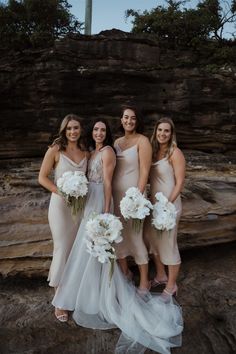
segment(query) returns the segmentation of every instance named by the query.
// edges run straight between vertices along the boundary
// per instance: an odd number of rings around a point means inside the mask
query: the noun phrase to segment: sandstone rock
[[[0,249],[0,273],[4,276],[16,274],[34,276],[42,275],[46,276],[50,263],[52,252],[52,244],[50,231],[47,218],[47,212],[50,194],[37,184],[37,177],[41,159],[19,159],[15,161],[9,160],[0,161],[0,165],[2,172],[0,179],[0,201],[1,213],[0,230],[1,234]],[[222,155],[215,154],[211,156],[203,153],[186,151],[185,155],[188,162],[186,182],[183,194],[183,212],[179,229],[179,244],[181,249],[187,249],[220,243],[233,242],[236,238],[236,190],[235,186],[236,178],[235,174],[236,166],[235,160]]]
[[[144,109],[145,131],[149,136],[156,121],[161,114],[170,114],[176,123],[179,146],[184,149],[188,163],[186,183],[183,193],[183,213],[179,230],[179,242],[181,249],[185,249],[219,243],[232,242],[236,237],[235,197],[236,159],[235,151],[236,141],[235,127],[236,105],[235,68],[226,66],[213,71],[199,62],[194,53],[187,51],[173,51],[159,47],[155,36],[139,35],[114,30],[104,32],[95,36],[69,36],[61,41],[57,41],[52,49],[28,51],[0,57],[0,81],[1,131],[0,162],[0,207],[1,211],[0,232],[0,274],[46,275],[51,260],[52,246],[51,237],[47,219],[47,211],[50,195],[37,184],[37,177],[42,156],[57,130],[60,119],[71,111],[80,115],[86,124],[90,118],[105,117],[111,122],[114,133],[118,134],[120,104],[134,102]]]
[[[2,127],[0,157],[36,157],[40,156],[55,132],[62,117],[70,112],[74,112],[86,119],[105,116],[113,122],[112,127],[117,134],[120,106],[125,102],[134,102],[145,110],[146,133],[150,134],[154,122],[160,114],[170,114],[176,122],[179,142],[183,148],[212,152],[234,151],[236,143],[235,125],[236,113],[236,101],[235,66],[229,72],[223,67],[216,72],[209,71],[208,67],[199,62],[190,51],[171,51],[159,47],[156,39],[152,36],[128,34],[120,31],[107,31],[95,36],[72,36],[56,42],[54,48],[43,50],[27,51],[0,58],[1,125]]]
[[[182,305],[184,321],[183,344],[181,348],[172,349],[172,354],[231,354],[235,352],[236,344],[236,265],[235,261],[236,243],[231,244],[214,246],[182,252],[183,263],[180,276],[178,302]],[[47,287],[44,280],[13,278],[9,277],[5,280],[1,280],[0,317],[1,354],[17,353],[52,354],[57,353],[72,354],[76,353],[83,354],[108,354],[113,353],[120,332],[118,329],[106,331],[91,330],[76,326],[71,318],[67,324],[59,323],[54,317],[53,308],[50,303],[53,296],[53,290]],[[147,353],[153,353],[150,349]]]

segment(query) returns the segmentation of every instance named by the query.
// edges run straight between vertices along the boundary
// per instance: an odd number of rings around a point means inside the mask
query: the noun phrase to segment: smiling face
[[[106,127],[105,123],[101,122],[98,122],[94,125],[92,133],[93,140],[94,140],[96,144],[103,145],[103,143],[106,138]]]
[[[159,144],[168,144],[171,138],[172,134],[171,125],[168,123],[160,123],[157,128],[156,131],[156,138]]]
[[[137,119],[134,111],[130,109],[125,109],[123,113],[123,115],[121,119],[121,123],[125,132],[129,132],[130,133],[135,132],[136,129]]]
[[[81,132],[81,127],[79,122],[75,120],[70,120],[67,125],[66,128],[65,133],[66,139],[67,137],[68,142],[76,142],[80,138]]]

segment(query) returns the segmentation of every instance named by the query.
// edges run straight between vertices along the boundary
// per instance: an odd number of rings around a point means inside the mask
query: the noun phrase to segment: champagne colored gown
[[[48,277],[49,285],[53,287],[57,287],[72,246],[76,236],[81,219],[81,215],[79,213],[76,220],[72,220],[71,210],[66,204],[65,200],[59,195],[52,192],[49,207],[48,218],[53,240],[53,256]],[[62,153],[60,152],[59,160],[54,171],[54,178],[55,184],[65,171],[82,171],[86,174],[87,166],[87,157],[83,158],[79,164],[76,163]]]
[[[134,285],[125,278],[116,262],[111,280],[109,275],[110,263],[103,264],[87,252],[85,240],[86,235],[85,226],[90,215],[95,212],[99,214],[103,212],[104,204],[103,170],[102,165],[102,151],[90,159],[88,169],[89,187],[83,220],[82,220],[62,277],[54,298],[52,302],[53,306],[73,311],[73,317],[77,324],[84,327],[103,330],[119,327],[122,333],[115,349],[116,354],[132,353],[141,354],[148,347],[160,353],[166,354],[170,353],[170,348],[181,345],[181,333],[183,328],[181,310],[172,298],[164,299],[160,296],[148,294],[142,297],[138,294]]]
[[[160,232],[154,228],[151,224],[151,218],[149,217],[145,220],[144,229],[144,237],[147,242],[149,246],[150,253],[159,254],[162,263],[166,265],[173,265],[180,264],[181,262],[180,256],[177,243],[177,235],[178,223],[181,215],[182,209],[181,199],[179,195],[174,203],[177,211],[177,217],[176,224],[175,228],[169,231],[164,231]],[[173,167],[166,157],[160,160],[152,164],[150,172],[150,184],[151,202],[154,203],[156,202],[155,195],[158,192],[162,192],[168,199],[172,192],[175,185],[175,179]]]
[[[120,202],[128,188],[133,187],[137,187],[138,182],[139,178],[139,165],[138,146],[134,145],[128,149],[122,150],[118,144],[116,144],[115,147],[117,155],[117,162],[116,167],[114,172],[113,183],[114,212],[115,215],[120,217],[123,225],[123,241],[115,246],[117,257],[121,259],[131,255],[135,259],[135,263],[140,265],[148,263],[148,253],[145,245],[143,239],[143,228],[141,227],[140,231],[136,232],[132,226],[132,220],[124,220],[121,214],[120,209]]]

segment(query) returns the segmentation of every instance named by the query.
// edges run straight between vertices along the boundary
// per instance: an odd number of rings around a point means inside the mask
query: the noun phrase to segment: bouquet
[[[71,172],[73,171],[68,171],[63,174],[57,181],[57,186],[61,195],[65,198],[66,201],[68,206],[71,207],[72,215],[72,216],[75,215],[84,208],[85,201],[85,197],[88,191],[88,181],[83,171],[79,171]]]
[[[155,197],[157,201],[153,206],[153,213],[152,224],[157,230],[164,231],[164,230],[169,231],[175,227],[176,223],[176,218],[177,212],[175,207],[173,203],[169,202],[167,198],[164,196],[162,192],[157,192],[159,193],[156,193]]]
[[[110,281],[113,275],[114,267],[114,262],[116,258],[115,251],[113,244],[114,242],[117,243],[121,242],[123,239],[121,235],[121,231],[123,227],[118,217],[108,213],[103,213],[105,214],[94,215],[88,220],[85,227],[87,233],[85,241],[87,245],[87,250],[92,256],[97,257],[100,263],[105,263],[109,261],[111,263],[110,274]]]
[[[139,232],[141,228],[142,222],[145,217],[150,214],[150,209],[152,209],[153,208],[151,202],[145,198],[138,188],[134,187],[130,187],[126,192],[120,203],[120,208],[122,216],[126,219],[132,219],[132,225],[136,232]]]

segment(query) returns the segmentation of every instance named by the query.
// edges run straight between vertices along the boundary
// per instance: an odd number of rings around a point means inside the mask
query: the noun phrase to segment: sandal
[[[56,313],[57,310],[61,310],[65,311],[67,310],[59,309],[60,308],[57,309],[56,307],[55,312],[55,316],[57,319],[58,320],[61,322],[67,322],[68,320],[68,314],[67,312],[59,314]]]
[[[171,289],[167,288],[167,287],[164,289],[162,294],[165,296],[167,295],[170,296],[174,296],[176,297],[178,292],[178,288],[176,284],[175,284],[173,288]]]
[[[168,281],[168,279],[163,280],[159,280],[155,277],[151,282],[151,286],[154,287],[156,287],[162,285],[166,285]]]
[[[137,293],[141,296],[147,295],[149,292],[151,288],[151,283],[149,280],[149,284],[147,288],[142,288],[138,287],[137,289]]]

